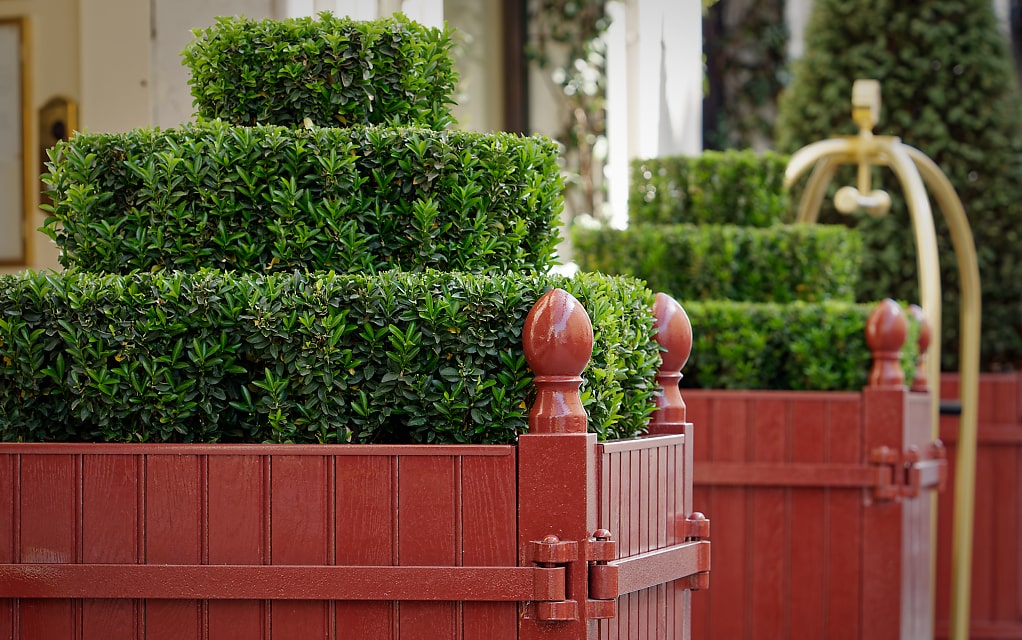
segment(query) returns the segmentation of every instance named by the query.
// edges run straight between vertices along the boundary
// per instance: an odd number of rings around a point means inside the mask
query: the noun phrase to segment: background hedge
[[[324,12],[315,17],[256,21],[238,17],[222,17],[208,29],[192,31],[195,37],[182,54],[190,73],[189,82],[199,117],[220,118],[238,125],[273,124],[300,127],[307,117],[315,125],[336,127],[363,124],[410,125],[441,129],[454,123],[449,109],[457,80],[450,54],[452,43],[449,31],[425,27],[399,14],[374,21],[354,21]]]
[[[652,293],[637,280],[584,273],[572,278],[518,274],[490,277],[461,274],[388,272],[372,276],[329,273],[256,275],[207,270],[119,275],[29,273],[0,277],[0,439],[7,441],[76,441],[427,442],[510,443],[527,428],[527,415],[534,391],[521,340],[525,317],[539,296],[556,285],[578,297],[593,321],[595,344],[582,395],[592,429],[602,438],[630,437],[643,431],[652,411],[659,351],[652,337]]]
[[[170,130],[144,129],[121,134],[79,134],[51,150],[50,174],[45,177],[54,205],[44,228],[60,248],[62,265],[85,270],[124,273],[134,270],[216,268],[248,271],[335,270],[343,272],[372,272],[394,268],[411,271],[428,268],[483,273],[545,269],[552,264],[563,203],[555,142],[541,137],[381,127],[291,129],[273,126],[237,127],[210,120]]]
[[[629,192],[629,219],[631,224],[651,223],[656,224],[688,223],[697,224],[732,224],[746,226],[764,227],[783,221],[789,213],[787,195],[782,186],[788,157],[771,152],[756,153],[750,150],[729,150],[725,151],[706,151],[698,156],[672,156],[650,159],[638,159],[632,162]]]
[[[652,290],[669,292],[679,300],[723,299],[759,302],[817,301],[830,299],[853,301],[862,252],[861,241],[853,231],[831,225],[779,225],[763,228],[728,225],[662,225],[640,224],[622,231],[606,228],[572,227],[574,255],[581,269],[612,274],[628,274],[645,280]]]

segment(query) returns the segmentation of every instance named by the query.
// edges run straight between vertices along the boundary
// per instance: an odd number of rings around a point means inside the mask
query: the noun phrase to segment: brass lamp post
[[[814,167],[799,205],[797,222],[815,224],[827,188],[840,164],[858,165],[857,185],[841,187],[834,196],[835,208],[848,215],[861,208],[875,216],[885,215],[890,207],[890,197],[885,191],[871,189],[871,167],[888,166],[894,172],[904,190],[914,231],[922,309],[933,333],[926,362],[927,378],[932,381],[940,380],[941,287],[936,237],[927,189],[932,193],[947,222],[958,265],[961,287],[960,327],[961,413],[954,488],[954,512],[952,537],[950,635],[951,640],[966,640],[969,634],[969,595],[975,482],[981,309],[979,274],[973,237],[963,206],[950,182],[937,165],[922,152],[891,136],[874,136],[873,129],[878,120],[880,108],[880,87],[877,80],[855,80],[852,92],[852,116],[859,128],[858,135],[832,138],[807,145],[792,155],[786,170],[784,186],[789,187],[810,167]],[[939,389],[932,393],[932,421],[935,439],[939,436]],[[935,526],[931,526],[931,535],[935,536]]]

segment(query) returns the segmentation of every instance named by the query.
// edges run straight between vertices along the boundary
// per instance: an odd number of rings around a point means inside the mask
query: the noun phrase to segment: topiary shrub
[[[318,21],[220,21],[187,51],[202,116],[223,116],[170,130],[77,136],[53,149],[47,181],[54,202],[46,227],[70,272],[0,277],[0,440],[67,440],[205,442],[510,443],[527,428],[532,378],[521,341],[525,318],[537,300],[552,287],[564,288],[579,300],[593,321],[595,343],[581,393],[591,429],[602,439],[638,436],[653,412],[660,350],[653,338],[652,293],[637,279],[580,274],[572,278],[544,275],[552,264],[562,197],[555,146],[548,138],[433,130],[447,124],[451,77],[447,35],[400,19],[361,24],[321,15]]]
[[[851,85],[858,78],[876,78],[882,81],[883,105],[876,133],[896,136],[930,156],[948,176],[966,208],[975,238],[983,290],[982,367],[992,369],[1022,364],[1022,236],[1022,105],[1005,42],[990,2],[986,0],[930,0],[914,3],[832,0],[816,0],[807,28],[805,55],[794,64],[792,84],[781,97],[777,126],[777,148],[788,153],[817,140],[855,132],[850,115]],[[880,186],[891,191],[896,203],[887,217],[856,220],[866,246],[859,299],[874,299],[887,295],[916,301],[918,280],[911,226],[896,178],[886,171]],[[944,218],[935,210],[943,290],[942,349],[944,369],[958,367],[959,278]],[[834,181],[837,185],[854,183],[854,168],[850,167]],[[821,215],[821,221],[839,221],[836,213]]]
[[[787,196],[783,186],[787,157],[769,151],[760,153],[749,150],[729,150],[723,152],[707,151],[696,157],[674,156],[650,159],[638,159],[632,162],[629,192],[629,219],[631,224],[665,224],[680,223],[703,224],[728,224],[763,227],[782,221],[788,214]]]
[[[184,61],[190,72],[189,82],[199,117],[220,118],[237,125],[269,124],[300,127],[306,119],[319,126],[334,127],[361,124],[414,125],[442,130],[454,122],[449,109],[457,79],[450,55],[452,44],[449,32],[420,25],[400,15],[373,21],[354,21],[324,12],[313,18],[256,21],[237,17],[222,17],[210,28],[194,31],[195,39],[183,50]]]
[[[290,129],[276,126],[237,127],[210,120],[169,130],[135,130],[121,134],[79,134],[51,150],[51,172],[45,177],[53,203],[44,231],[58,244],[64,267],[118,273],[136,270],[217,268],[259,272],[331,269],[344,272],[372,272],[395,268],[411,271],[428,268],[484,273],[545,270],[553,263],[563,202],[556,143],[541,137],[384,127]]]
[[[644,279],[653,290],[669,292],[680,300],[724,299],[757,302],[817,301],[830,299],[853,301],[861,257],[861,241],[854,231],[833,225],[777,225],[765,228],[706,224],[653,225],[641,224],[622,230],[573,226],[572,232],[575,260],[583,270],[615,274],[627,274]]]
[[[562,287],[578,298],[592,319],[595,344],[581,395],[593,430],[603,439],[635,436],[643,431],[652,412],[659,352],[653,337],[652,294],[639,280],[590,274],[566,277],[517,274],[486,276],[432,272],[341,275],[327,272],[258,275],[206,270],[104,276],[87,273],[0,275],[0,441],[81,440],[151,442],[512,443],[527,427],[533,375],[524,357],[521,330],[534,302],[552,287]]]

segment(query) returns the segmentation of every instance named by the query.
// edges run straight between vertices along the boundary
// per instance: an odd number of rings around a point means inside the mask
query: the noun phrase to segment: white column
[[[611,219],[615,226],[623,226],[627,218],[627,201],[630,161],[634,159],[678,155],[698,155],[702,150],[702,10],[700,0],[681,0],[670,2],[659,0],[629,0],[608,5],[613,21],[608,36],[608,66],[607,89],[609,153],[607,172]]]

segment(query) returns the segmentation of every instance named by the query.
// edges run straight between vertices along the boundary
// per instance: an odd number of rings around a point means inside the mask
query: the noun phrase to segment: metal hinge
[[[937,440],[929,444],[924,452],[914,445],[903,453],[886,446],[872,450],[869,462],[877,467],[877,480],[873,488],[873,497],[878,500],[893,500],[918,497],[923,489],[943,490],[946,484],[947,472],[946,451],[941,441]]]
[[[534,602],[536,620],[553,621],[578,620],[578,601],[567,599],[567,565],[578,559],[578,543],[574,541],[561,541],[557,535],[549,534],[539,541],[530,541],[526,554],[527,558],[537,567],[537,571],[547,571],[561,581],[558,597],[547,600],[538,600]]]

